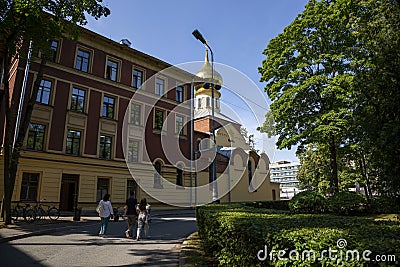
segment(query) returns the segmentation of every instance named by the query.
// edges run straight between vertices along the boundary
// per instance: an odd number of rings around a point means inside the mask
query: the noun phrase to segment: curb
[[[189,241],[196,232],[195,232],[186,237],[181,246],[181,248],[179,256],[179,267],[184,267],[186,263],[186,249],[188,241]]]

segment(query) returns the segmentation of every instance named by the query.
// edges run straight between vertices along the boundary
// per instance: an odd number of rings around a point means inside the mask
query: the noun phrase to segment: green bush
[[[197,223],[200,236],[206,246],[210,246],[213,254],[220,266],[394,266],[398,266],[400,257],[400,223],[392,221],[377,221],[364,217],[337,216],[325,214],[312,215],[308,214],[276,214],[266,213],[264,209],[258,209],[243,205],[212,204],[196,208]],[[346,255],[346,251],[356,251],[361,253],[366,250],[373,251],[369,257],[373,259],[374,255],[395,255],[397,262],[374,263],[372,265],[361,258],[357,261],[344,259],[341,255]],[[315,258],[306,259],[289,259],[288,253],[295,250],[301,254],[305,251],[315,251]],[[338,251],[333,255],[338,257],[330,259],[325,252],[330,249]],[[346,239],[347,246],[338,247],[339,239]],[[267,249],[267,257],[261,261],[256,255],[261,251],[260,257],[264,256],[265,249]],[[277,257],[278,250],[287,252],[281,259]]]
[[[244,205],[256,208],[261,208],[279,210],[289,210],[289,201],[287,200],[276,200],[274,201],[262,201],[248,202],[244,202]]]
[[[347,191],[343,191],[335,194],[328,199],[329,212],[340,215],[358,215],[362,214],[366,212],[367,202],[366,197],[359,193]]]
[[[324,195],[315,191],[303,191],[294,196],[289,202],[289,207],[291,212],[294,213],[317,214],[326,212],[327,208],[327,201]]]
[[[399,197],[395,198],[393,198],[385,196],[379,196],[372,198],[369,208],[369,212],[374,213],[378,213],[382,214],[383,213],[387,214],[392,213],[400,213],[400,199]]]

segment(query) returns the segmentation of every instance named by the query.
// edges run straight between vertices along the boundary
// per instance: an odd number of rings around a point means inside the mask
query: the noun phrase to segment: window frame
[[[155,94],[162,97],[163,95],[164,97],[166,85],[166,80],[165,78],[157,77],[156,76],[155,83]],[[157,82],[159,81],[162,81],[162,83]]]
[[[142,105],[138,103],[134,102],[131,102],[130,105],[130,115],[129,120],[130,124],[136,125],[137,126],[141,126],[142,124]],[[139,108],[139,110],[137,110],[133,108],[134,106]]]
[[[184,87],[185,86],[180,85],[176,86],[176,96],[175,100],[180,103],[183,103],[185,99],[185,92]],[[178,89],[179,87],[179,91]]]
[[[51,99],[53,87],[53,80],[47,79],[48,78],[43,78],[40,83],[36,98],[36,103],[46,105],[50,105],[51,103]],[[46,91],[48,94],[47,99],[47,103],[44,101],[43,100],[44,92]],[[50,83],[50,87],[44,85],[45,82]],[[46,89],[48,90],[43,90]],[[38,100],[39,98],[39,102]]]
[[[122,64],[121,60],[118,59],[110,56],[107,56],[106,58],[105,67],[104,78],[111,81],[118,82],[120,81],[120,72]],[[115,75],[115,81],[112,76],[109,75],[112,73],[109,73],[109,67],[113,69],[113,67],[111,66],[109,66],[109,62],[115,63],[116,64]]]
[[[132,71],[132,87],[137,89],[141,89],[143,84],[144,80],[145,71],[141,69],[134,67]],[[135,77],[140,77],[135,75],[135,72],[137,72],[141,73],[140,79],[139,79]],[[139,87],[138,84],[138,83],[140,83]]]
[[[52,39],[50,43],[50,49],[52,52],[51,58],[50,56],[48,59],[48,60],[54,63],[57,63],[58,61],[60,48],[61,40],[57,39]],[[53,42],[57,43],[57,46],[54,50]]]
[[[175,134],[180,135],[186,135],[185,126],[185,116],[179,114],[175,114]],[[181,118],[182,120],[179,124],[181,126],[178,132],[178,121],[177,118]]]
[[[162,189],[163,187],[162,178],[163,166],[163,162],[160,160],[156,160],[153,165],[154,169],[155,169],[154,176],[153,184],[153,188],[157,188]]]
[[[31,122],[28,127],[28,132],[26,148],[29,150],[36,151],[45,151],[45,147],[46,129],[46,125],[44,124],[39,123]],[[40,141],[36,141],[38,137],[37,136],[41,133],[38,133],[38,131],[31,129],[32,124],[33,125],[39,126],[43,126],[42,132],[41,130],[40,132],[44,135],[41,137],[41,141]],[[31,133],[34,132],[33,139],[33,143],[31,147],[30,145],[30,138],[32,137]],[[37,147],[38,143],[41,145],[41,149]]]
[[[103,95],[103,100],[102,113],[102,117],[105,118],[110,119],[114,119],[116,114],[116,106],[117,98],[109,95]],[[112,102],[114,103],[106,102],[106,98],[110,100],[112,99],[113,100]],[[111,110],[111,115],[109,115],[109,113]]]
[[[88,90],[78,87],[72,86],[71,93],[71,97],[70,110],[76,112],[81,113],[85,113],[86,105],[86,101],[87,97],[86,97]],[[84,92],[82,104],[82,107],[80,108],[77,108],[81,106],[81,105],[77,105],[79,104],[79,99],[83,97],[79,94],[74,94],[74,90],[78,90],[79,93],[80,91]],[[78,99],[78,100],[75,100],[74,96],[78,96],[75,98]],[[72,105],[76,104],[76,106],[75,107]]]
[[[182,186],[183,188],[184,184],[184,176],[183,167],[180,165],[178,165],[176,169],[176,185],[178,186]]]
[[[153,130],[162,131],[166,131],[166,116],[167,118],[166,110],[159,108],[155,107],[153,110]],[[163,116],[161,124],[161,128],[158,127],[159,121],[158,123],[157,114],[159,112],[161,112]]]
[[[79,156],[80,154],[82,138],[82,131],[78,130],[70,129],[67,130],[66,139],[66,144],[65,153],[68,155]],[[79,138],[75,138],[75,136],[72,137],[71,146],[70,152],[68,148],[68,144],[69,134],[71,132],[79,133]],[[74,153],[74,145],[77,142],[73,142],[77,139],[78,139],[77,146],[77,153]]]
[[[39,191],[40,173],[32,172],[23,172],[22,174],[22,178],[20,190],[20,201],[33,201],[33,202],[37,201],[38,193]],[[36,185],[32,185],[31,178],[32,176],[36,176],[37,180],[35,181]],[[32,194],[30,194],[30,190],[34,190],[34,195],[32,198],[28,197]],[[28,175],[28,181],[26,181],[25,177],[27,177]],[[28,183],[25,186],[24,183]],[[26,187],[26,190],[24,190],[24,187]]]
[[[77,46],[75,58],[74,67],[75,69],[86,73],[90,73],[91,71],[91,64],[93,52],[89,49],[84,48],[79,46]],[[87,58],[83,55],[79,55],[79,52],[84,53],[85,53],[89,56]],[[78,58],[82,59],[79,61],[80,65],[79,69],[78,67]],[[88,64],[87,65],[87,66],[84,70],[84,63]],[[85,58],[86,60],[88,62],[85,62]]]
[[[130,139],[128,140],[127,157],[127,162],[130,163],[136,163],[140,162],[140,141],[135,139]],[[137,150],[132,152],[132,156],[129,155],[129,154],[131,151],[131,144],[133,143],[138,144],[135,146]],[[136,152],[136,158],[134,155]]]
[[[102,134],[100,135],[99,146],[99,157],[97,158],[104,160],[110,160],[112,159],[113,145],[113,137],[108,135]],[[107,147],[109,147],[109,152],[107,152]],[[102,139],[103,137],[104,141]]]
[[[96,201],[98,202],[102,199],[104,195],[110,192],[110,183],[111,179],[109,178],[99,177],[97,178],[96,193]],[[103,187],[101,188],[99,188],[100,181],[103,182],[105,183],[100,185]],[[105,188],[105,192],[103,191]],[[108,184],[105,184],[106,183]]]

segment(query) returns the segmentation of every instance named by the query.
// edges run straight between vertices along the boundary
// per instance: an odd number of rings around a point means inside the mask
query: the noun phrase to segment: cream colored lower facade
[[[179,207],[191,207],[212,202],[212,187],[209,183],[209,174],[208,169],[198,171],[193,167],[194,172],[190,176],[190,169],[186,167],[183,173],[183,186],[176,186],[176,179],[177,175],[175,166],[164,165],[160,176],[154,169],[152,163],[128,164],[129,168],[125,162],[110,161],[39,152],[23,151],[20,160],[12,200],[17,203],[22,197],[28,194],[21,194],[21,190],[27,190],[36,191],[34,200],[57,206],[62,210],[73,210],[74,206],[87,210],[94,211],[98,201],[106,192],[110,193],[113,206],[121,208],[124,204],[130,190],[134,189],[137,199],[146,198],[153,206],[166,208]],[[223,173],[218,173],[217,177],[218,193],[221,203],[251,201],[279,200],[279,184],[270,182],[270,177],[268,167],[269,160],[266,154],[262,154],[250,180],[247,162],[249,156],[243,149],[237,148],[232,150],[231,157]],[[24,174],[33,174],[38,177],[37,188],[28,189],[22,185]],[[1,171],[0,195],[3,195],[3,161],[0,157]]]

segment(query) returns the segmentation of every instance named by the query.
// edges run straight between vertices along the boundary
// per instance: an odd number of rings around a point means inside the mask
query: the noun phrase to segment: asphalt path
[[[180,215],[164,215],[160,217],[153,217],[150,227],[150,238],[138,241],[126,238],[124,233],[127,227],[127,221],[110,222],[107,234],[105,238],[98,237],[99,222],[49,234],[14,240],[7,243],[0,244],[0,266],[178,266],[180,247],[186,237],[197,230],[194,214],[184,214]]]

